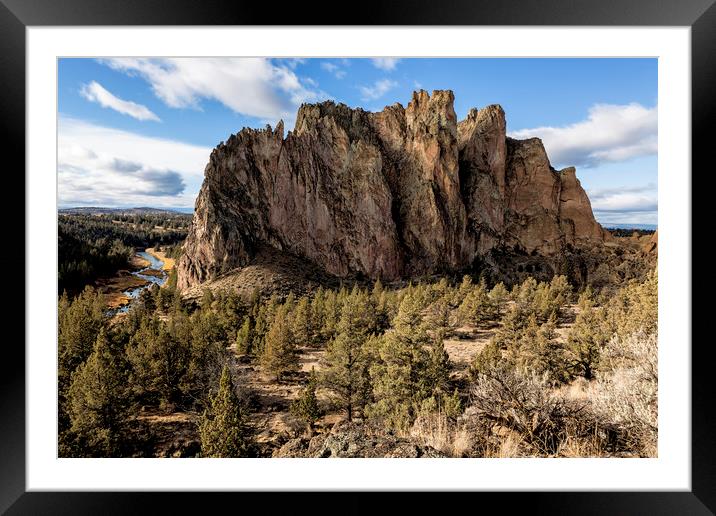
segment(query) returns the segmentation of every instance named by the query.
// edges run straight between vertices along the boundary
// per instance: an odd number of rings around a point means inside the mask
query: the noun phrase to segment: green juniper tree
[[[291,326],[290,316],[287,305],[283,305],[278,309],[271,325],[265,337],[265,344],[261,358],[261,365],[269,372],[275,375],[278,382],[283,375],[298,369],[298,354],[295,345]]]
[[[346,412],[347,420],[352,420],[355,412],[362,409],[367,401],[365,395],[368,390],[365,384],[367,377],[365,373],[368,366],[364,345],[369,336],[370,320],[370,300],[368,295],[364,292],[355,289],[345,299],[341,313],[341,317],[337,325],[337,336],[328,344],[325,359],[325,368],[322,374],[322,382],[337,398]]]
[[[567,338],[567,350],[570,356],[570,364],[573,374],[584,377],[587,381],[594,377],[599,361],[601,350],[611,338],[612,333],[609,329],[605,319],[605,314],[603,310],[595,309],[594,302],[583,293],[579,300],[579,312]]]
[[[185,340],[175,340],[169,332],[163,322],[155,318],[149,318],[142,321],[138,330],[131,338],[126,353],[128,360],[131,365],[131,383],[137,396],[150,402],[157,401],[164,405],[176,403],[180,400],[181,392],[180,386],[186,372],[189,353],[189,342]]]
[[[414,420],[424,400],[433,395],[433,382],[429,374],[430,356],[426,346],[430,341],[422,321],[422,305],[418,294],[409,290],[403,298],[393,324],[394,328],[381,338],[377,351],[378,355],[377,360],[370,368],[370,376],[373,383],[373,393],[376,401],[367,408],[368,416],[382,420],[389,427],[399,431],[405,431]]]
[[[71,375],[89,356],[92,352],[98,335],[104,323],[104,317],[103,312],[104,306],[101,294],[90,287],[86,287],[80,295],[71,301],[65,292],[61,297],[58,304],[58,382],[59,428],[60,434],[70,426],[67,403],[67,395],[70,384]]]
[[[490,299],[486,290],[482,283],[477,286],[472,288],[465,296],[458,309],[459,318],[462,322],[476,325],[480,325],[491,319],[493,315],[492,305]]]
[[[315,423],[320,418],[321,414],[316,395],[316,391],[318,380],[314,369],[312,368],[307,386],[300,392],[298,398],[290,405],[290,410],[293,415],[307,424],[311,432]]]
[[[311,346],[314,342],[313,331],[314,333],[312,307],[308,297],[302,297],[296,305],[293,316],[293,332],[297,345],[302,346]]]
[[[250,317],[246,316],[241,327],[237,332],[236,341],[236,353],[240,355],[251,355],[253,351],[252,344],[253,346],[253,329]]]
[[[103,328],[97,336],[90,357],[73,372],[67,398],[71,425],[70,431],[76,438],[78,455],[101,456],[115,456],[119,453],[120,437],[126,419],[129,400],[125,367],[120,353],[113,353],[111,341]]]
[[[495,316],[498,318],[502,317],[504,307],[509,297],[509,293],[503,283],[499,282],[492,289],[489,294],[490,299],[495,310]]]
[[[199,426],[199,430],[201,441],[201,452],[203,457],[245,457],[249,455],[251,448],[251,436],[246,411],[235,391],[228,366],[223,366],[217,393],[210,397],[209,407],[204,411]]]

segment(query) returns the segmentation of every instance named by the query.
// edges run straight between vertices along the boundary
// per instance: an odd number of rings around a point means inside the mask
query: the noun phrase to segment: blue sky
[[[244,127],[262,127],[282,119],[292,129],[299,104],[330,99],[375,112],[397,101],[406,106],[414,90],[452,89],[455,94],[455,111],[461,120],[471,108],[497,103],[506,110],[508,135],[521,138],[542,137],[553,167],[577,166],[577,175],[590,196],[597,219],[604,223],[657,223],[657,157],[656,150],[657,59],[397,59],[245,59],[217,58],[141,59],[137,58],[81,59],[60,59],[58,66],[59,145],[58,162],[59,202],[61,207],[86,205],[125,206],[192,207],[212,148]]]

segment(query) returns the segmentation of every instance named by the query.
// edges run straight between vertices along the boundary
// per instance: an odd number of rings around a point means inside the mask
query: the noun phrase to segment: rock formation
[[[471,267],[475,261],[494,251],[551,256],[567,249],[600,244],[610,236],[593,218],[591,205],[572,168],[556,171],[551,165],[540,139],[516,140],[506,137],[505,113],[499,105],[470,111],[465,121],[457,122],[452,91],[434,91],[432,96],[423,91],[415,92],[406,108],[397,103],[376,114],[330,102],[300,106],[294,130],[284,138],[283,122],[264,130],[244,129],[213,150],[205,172],[205,179],[196,202],[194,219],[178,268],[178,287],[183,290],[249,264],[258,251],[265,246],[309,260],[337,277],[357,276],[394,280],[421,274],[455,271]]]
[[[300,437],[288,441],[273,453],[273,458],[423,458],[446,458],[443,453],[430,446],[415,443],[408,439],[394,436],[383,430],[354,422],[340,421],[331,428],[330,432],[316,435],[311,438]]]

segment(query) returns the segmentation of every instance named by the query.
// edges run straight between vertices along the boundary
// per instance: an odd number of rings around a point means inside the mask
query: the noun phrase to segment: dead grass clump
[[[429,446],[438,450],[449,457],[468,457],[473,447],[472,434],[466,426],[452,420],[442,412],[423,414],[417,418],[410,430],[409,435],[412,439],[425,446]]]

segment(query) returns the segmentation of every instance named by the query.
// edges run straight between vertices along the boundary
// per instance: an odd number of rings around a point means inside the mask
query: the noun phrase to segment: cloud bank
[[[89,101],[97,103],[103,107],[112,109],[122,114],[130,116],[141,121],[149,120],[156,121],[160,121],[159,117],[156,115],[145,106],[131,101],[124,100],[114,95],[94,80],[87,84],[83,85],[80,91],[80,95]]]
[[[99,205],[104,206],[128,206],[187,207],[193,205],[211,149],[165,139],[148,137],[125,131],[108,128],[73,119],[60,117],[58,134],[58,201],[61,206]]]
[[[202,99],[215,100],[237,113],[274,123],[281,119],[288,123],[295,120],[296,107],[304,102],[313,102],[330,98],[325,92],[316,89],[304,80],[299,79],[294,70],[296,63],[280,62],[276,64],[266,58],[111,58],[100,61],[112,68],[133,76],[139,76],[149,83],[155,95],[167,105],[174,108],[191,108],[200,109]]]
[[[658,203],[658,193],[656,184],[651,183],[643,186],[614,188],[591,189],[587,192],[596,218],[602,223],[617,223],[621,222],[640,223],[657,223]]]
[[[551,161],[560,166],[572,166],[595,167],[605,163],[623,161],[633,158],[657,153],[657,106],[647,108],[635,102],[625,105],[598,104],[590,108],[587,119],[570,125],[559,127],[546,126],[520,130],[509,133],[511,137],[520,139],[539,137],[543,142]]]

